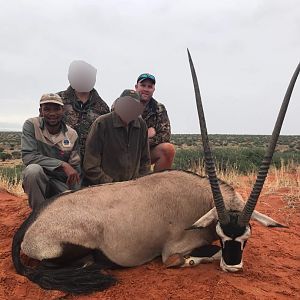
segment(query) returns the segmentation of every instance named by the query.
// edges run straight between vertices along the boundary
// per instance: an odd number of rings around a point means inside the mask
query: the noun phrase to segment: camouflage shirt
[[[151,138],[149,138],[149,143],[151,149],[161,143],[170,142],[171,130],[170,123],[165,106],[163,104],[159,103],[152,97],[147,104],[143,113],[142,116],[146,123],[148,128],[153,127],[157,133]]]
[[[101,115],[109,113],[109,107],[100,97],[94,88],[90,93],[90,97],[86,103],[82,103],[77,97],[74,89],[70,86],[66,91],[62,91],[57,94],[63,99],[64,105],[65,117],[64,122],[76,130],[79,138],[80,154],[83,162],[84,155],[85,151],[85,144],[89,129],[94,121]]]

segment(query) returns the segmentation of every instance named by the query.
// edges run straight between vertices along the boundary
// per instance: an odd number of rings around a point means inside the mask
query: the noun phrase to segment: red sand
[[[290,227],[268,229],[255,222],[252,222],[252,236],[248,242],[244,254],[244,273],[232,274],[222,272],[217,262],[210,264],[205,264],[192,268],[166,269],[159,259],[143,266],[130,269],[111,271],[119,281],[117,285],[103,292],[96,293],[86,296],[74,296],[58,291],[49,291],[43,290],[24,277],[16,274],[11,259],[11,242],[14,233],[29,212],[26,199],[21,199],[4,192],[0,192],[0,212],[1,220],[0,229],[1,241],[0,264],[0,280],[1,284],[0,299],[8,299],[12,300],[23,299],[98,299],[232,299],[300,299],[300,209],[289,208],[283,198],[289,189],[281,189],[272,194],[261,196],[258,209]],[[247,196],[246,192],[241,193]]]

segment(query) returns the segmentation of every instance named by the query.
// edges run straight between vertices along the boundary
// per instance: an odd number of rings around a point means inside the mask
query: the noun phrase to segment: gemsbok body
[[[81,266],[70,264],[69,260],[78,259],[90,251],[97,251],[119,266],[132,267],[146,263],[160,255],[166,267],[178,267],[193,266],[219,259],[221,268],[225,271],[234,272],[243,269],[243,249],[252,232],[249,223],[251,217],[267,227],[284,227],[276,221],[254,210],[266,177],[292,91],[300,68],[299,64],[292,78],[283,102],[270,143],[252,191],[247,202],[229,185],[217,178],[208,141],[206,126],[197,79],[191,58],[188,52],[195,91],[208,177],[203,177],[187,171],[171,170],[155,173],[130,181],[93,186],[74,192],[66,192],[51,200],[37,212],[32,212],[15,234],[12,247],[13,262],[18,273],[25,276],[45,289],[57,289],[73,293],[86,293],[105,289],[116,281],[109,275],[101,273],[98,262],[88,263]],[[40,267],[32,268],[24,265],[20,258],[20,250],[28,256],[41,261]],[[211,244],[216,240],[220,240],[221,247],[217,248]]]

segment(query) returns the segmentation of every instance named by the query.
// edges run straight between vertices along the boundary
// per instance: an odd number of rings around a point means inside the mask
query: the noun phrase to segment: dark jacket
[[[85,156],[83,166],[85,180],[90,184],[95,184],[129,180],[140,176],[146,174],[150,171],[150,158],[146,124],[140,116],[137,120],[131,122],[126,129],[118,116],[115,112],[101,116],[94,122],[91,128],[87,139]]]

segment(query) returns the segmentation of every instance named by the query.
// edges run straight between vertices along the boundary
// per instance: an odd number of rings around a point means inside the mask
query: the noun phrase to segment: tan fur
[[[94,249],[100,249],[115,263],[125,266],[136,266],[151,260],[160,254],[165,262],[169,256],[178,253],[186,254],[196,247],[209,244],[216,239],[214,223],[203,229],[189,231],[185,230],[206,213],[214,206],[210,186],[207,178],[203,178],[192,173],[174,170],[156,173],[131,181],[89,187],[73,193],[62,194],[42,211],[35,222],[30,226],[24,237],[22,249],[26,255],[40,260],[60,256],[62,243],[71,243]],[[244,205],[240,195],[224,182],[220,184],[226,207],[238,210],[242,209]]]

